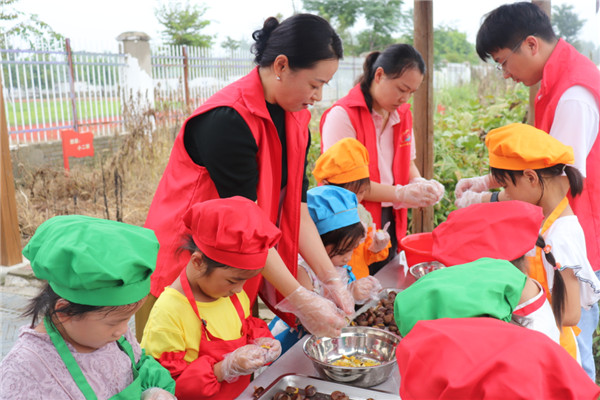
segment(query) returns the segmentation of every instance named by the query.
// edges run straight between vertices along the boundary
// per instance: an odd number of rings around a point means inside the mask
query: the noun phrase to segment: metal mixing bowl
[[[350,326],[342,329],[341,337],[331,338],[310,336],[303,345],[304,354],[310,359],[320,375],[325,378],[361,387],[370,387],[381,383],[388,378],[396,367],[395,349],[401,338],[387,331],[378,328],[355,326]],[[366,367],[346,367],[331,365],[334,361],[341,359],[343,355],[348,357],[352,356],[363,359],[380,361],[381,365]]]
[[[418,279],[432,271],[443,268],[446,268],[446,266],[439,262],[435,261],[430,261],[428,262],[424,262],[413,265],[409,270],[412,275],[417,279]]]

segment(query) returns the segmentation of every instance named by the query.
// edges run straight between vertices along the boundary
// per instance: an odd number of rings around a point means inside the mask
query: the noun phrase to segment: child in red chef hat
[[[514,399],[597,400],[600,393],[600,389],[568,353],[543,334],[493,318],[446,318],[418,322],[413,329],[399,344],[396,350],[396,357],[400,372],[400,395],[403,400],[432,399]]]
[[[210,200],[193,205],[184,216],[184,222],[191,233],[183,250],[191,252],[191,259],[176,281],[161,294],[151,312],[143,334],[142,347],[170,371],[176,382],[176,395],[179,400],[192,399],[232,399],[238,396],[250,382],[250,374],[278,357],[281,351],[280,343],[273,338],[265,322],[251,316],[249,299],[242,287],[246,281],[260,273],[265,264],[268,252],[279,240],[281,233],[255,203],[243,197],[236,196],[228,198]]]
[[[511,201],[474,204],[468,207],[456,210],[450,213],[447,219],[433,230],[433,239],[432,254],[435,259],[447,266],[453,266],[469,263],[485,257],[509,261],[526,275],[528,274],[528,261],[524,255],[537,246],[545,247],[544,241],[539,232],[543,219],[542,208],[525,202]],[[546,298],[545,291],[540,283],[531,278],[527,278],[519,303],[513,310],[513,316],[526,327],[542,332],[557,342],[559,338],[558,326],[562,325],[561,310],[565,303],[564,283],[558,271],[556,271],[553,309]],[[554,262],[552,253],[548,251],[547,258]]]

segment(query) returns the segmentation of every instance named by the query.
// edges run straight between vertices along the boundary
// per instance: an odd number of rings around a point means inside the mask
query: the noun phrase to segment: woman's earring
[[[279,75],[277,75],[276,78],[279,82],[281,79]]]

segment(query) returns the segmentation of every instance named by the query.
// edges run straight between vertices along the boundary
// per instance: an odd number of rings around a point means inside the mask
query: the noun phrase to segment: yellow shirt
[[[184,359],[187,363],[197,359],[200,342],[203,338],[201,332],[199,320],[187,299],[183,294],[173,288],[167,287],[158,299],[152,309],[145,327],[141,345],[147,353],[157,359],[165,352],[186,352]],[[212,302],[196,302],[200,316],[206,321],[209,332],[213,335],[224,340],[231,340],[241,338],[241,321],[234,306],[229,298],[220,298]],[[250,304],[248,296],[242,291],[238,296],[246,318],[250,315]]]

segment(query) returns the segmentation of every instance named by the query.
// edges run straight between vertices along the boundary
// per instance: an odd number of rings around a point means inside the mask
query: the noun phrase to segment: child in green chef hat
[[[143,304],[150,289],[150,275],[154,272],[159,243],[151,230],[118,222],[77,215],[52,217],[40,226],[23,251],[37,278],[47,281],[40,294],[31,301],[24,315],[32,316],[32,324],[21,328],[18,340],[0,365],[0,399],[126,399],[161,400],[174,399],[175,384],[168,371],[151,357],[145,355],[128,326],[128,321]]]

